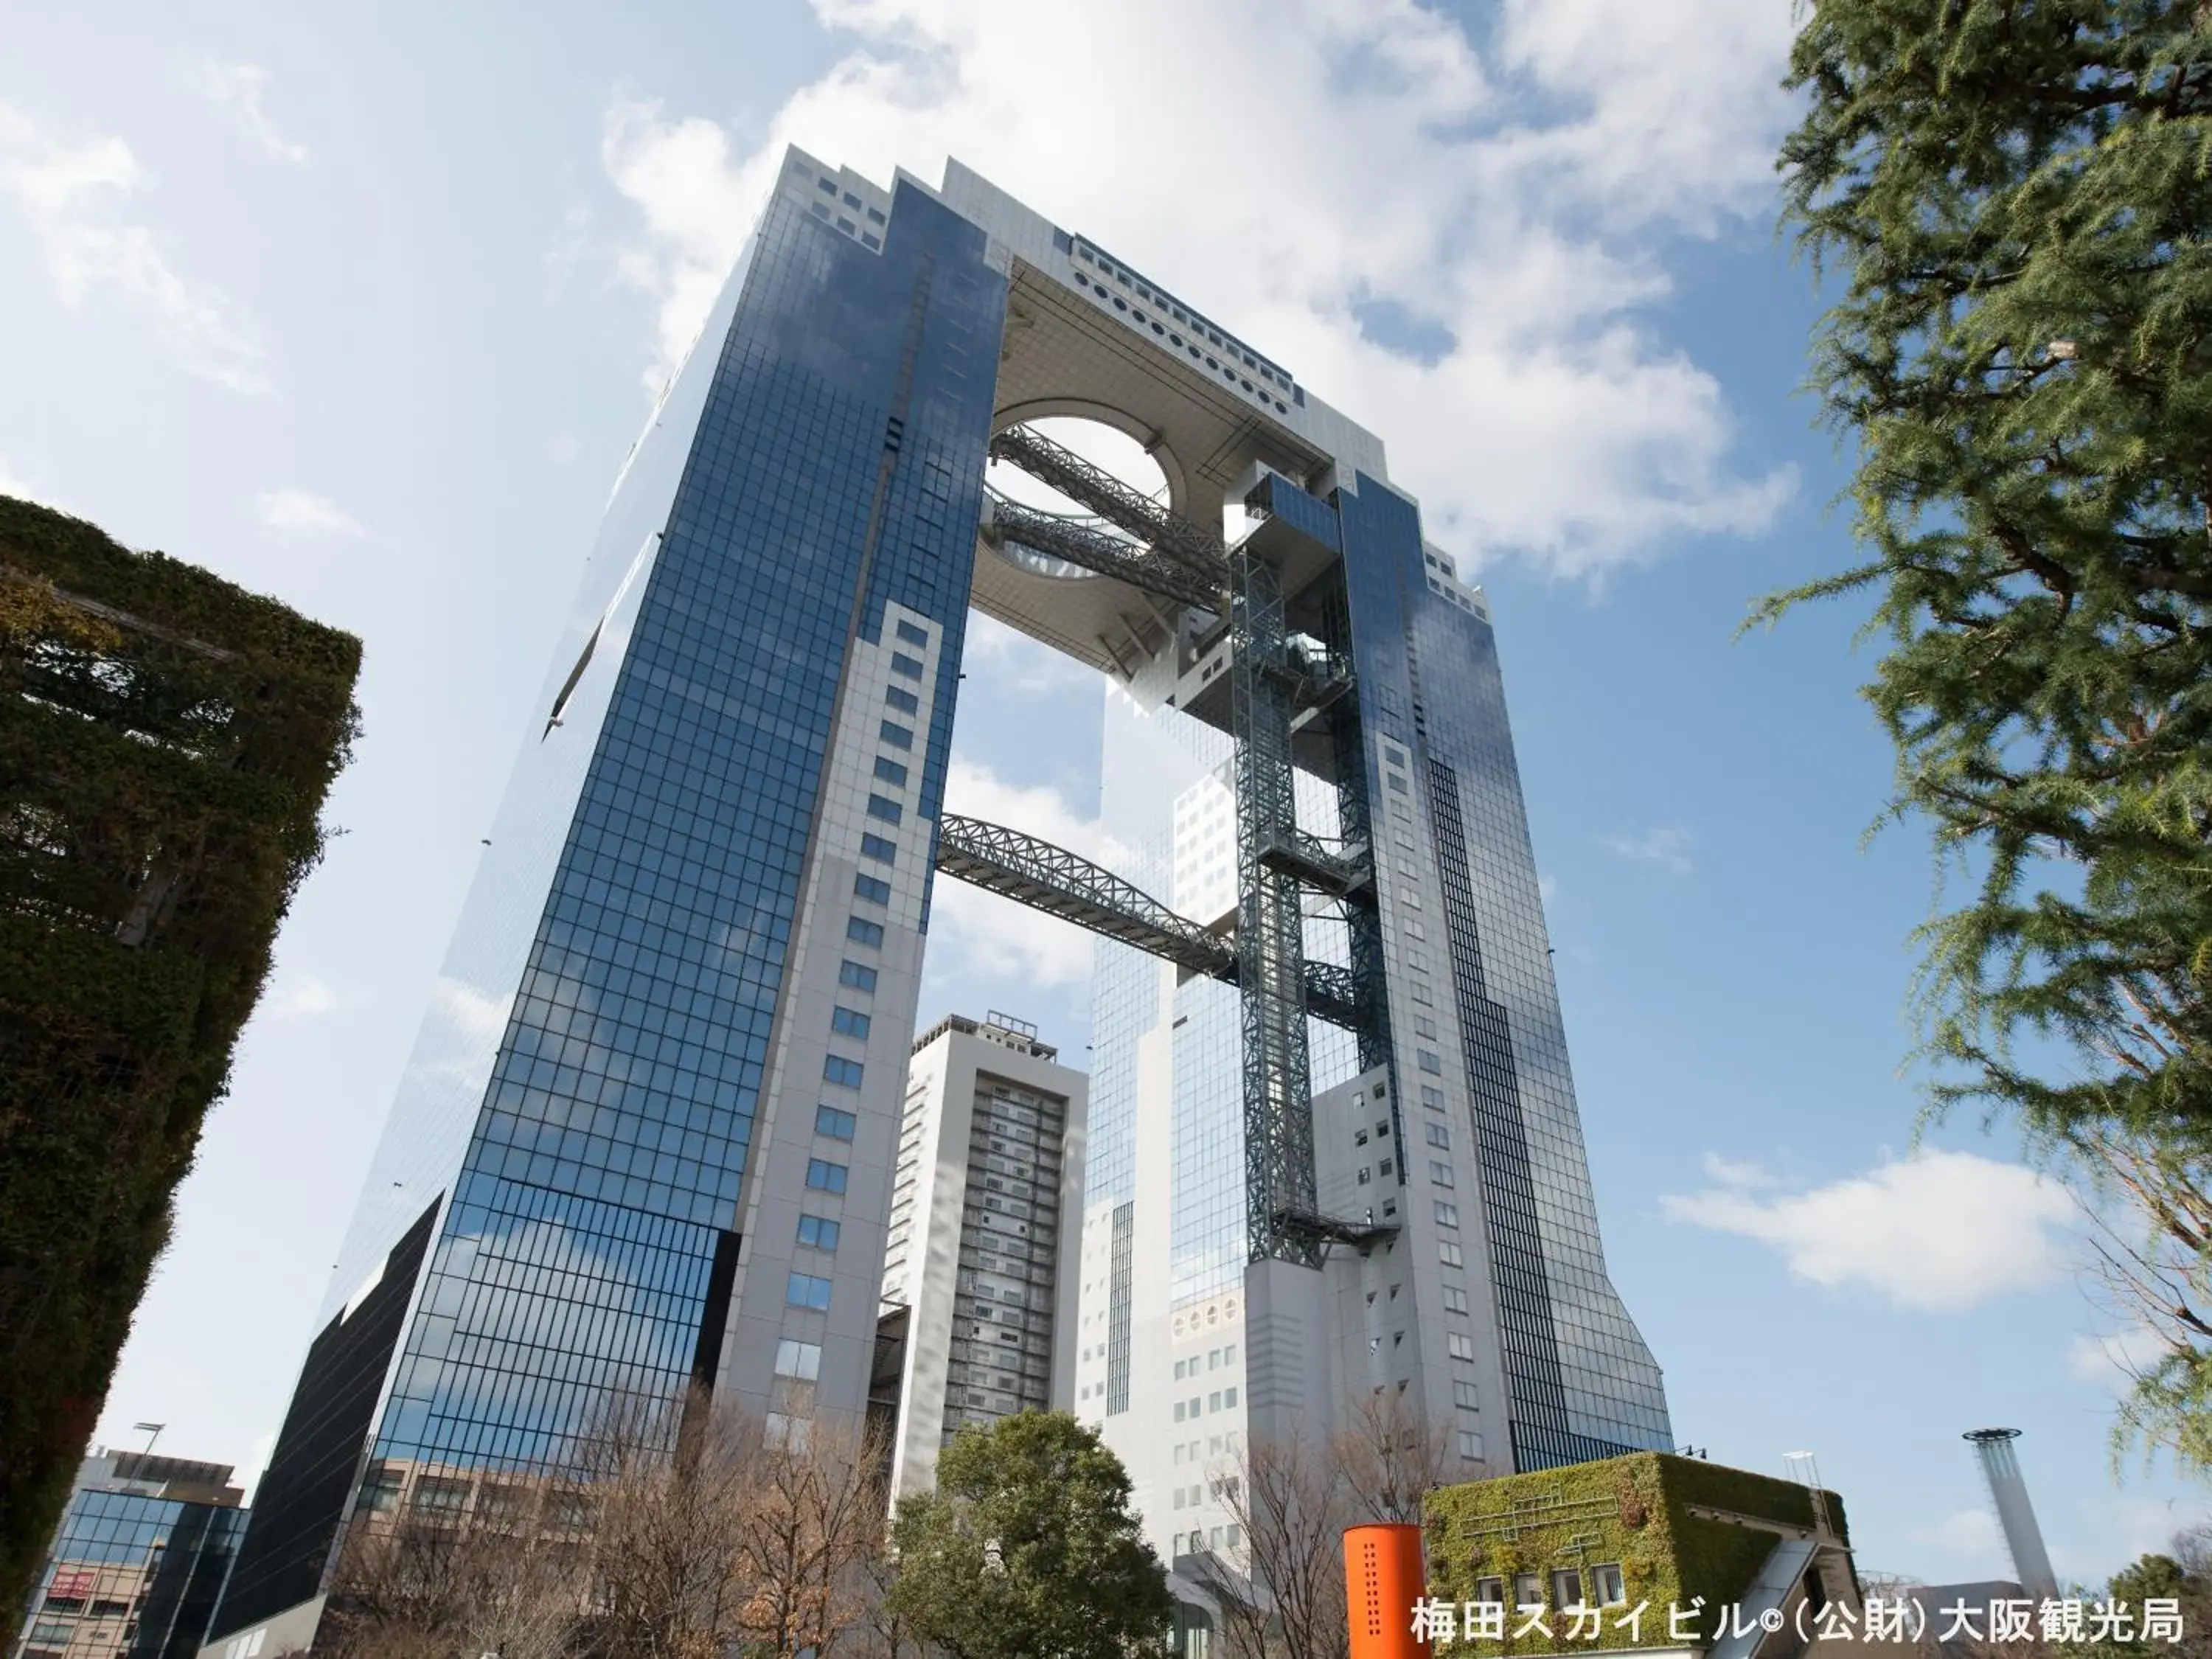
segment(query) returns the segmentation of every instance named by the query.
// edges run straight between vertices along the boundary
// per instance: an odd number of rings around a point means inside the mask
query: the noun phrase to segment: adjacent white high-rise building
[[[1068,1409],[1072,1400],[1078,1283],[1076,1227],[1083,1185],[1088,1079],[1062,1065],[1032,1025],[994,1011],[982,1021],[951,1015],[918,1039],[909,1070],[888,1223],[883,1294],[885,1308],[908,1310],[893,1470],[894,1496],[930,1486],[939,1448],[961,1429],[1028,1410]]]

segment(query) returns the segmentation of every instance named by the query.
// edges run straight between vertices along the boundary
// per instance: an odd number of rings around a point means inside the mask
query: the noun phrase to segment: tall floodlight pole
[[[2028,1594],[2040,1600],[2057,1597],[2057,1583],[2012,1443],[2021,1436],[2017,1429],[1995,1428],[1968,1431],[1963,1436],[1976,1448],[2018,1579]]]

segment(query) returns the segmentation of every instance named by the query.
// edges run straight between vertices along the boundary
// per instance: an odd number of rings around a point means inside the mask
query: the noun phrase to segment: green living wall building
[[[1503,1608],[1504,1640],[1462,1619],[1438,1652],[1461,1659],[1490,1659],[1504,1654],[1688,1652],[1723,1659],[1777,1659],[1806,1651],[1831,1656],[1850,1652],[1862,1606],[1841,1498],[1818,1487],[1669,1454],[1646,1452],[1434,1490],[1423,1504],[1428,1593],[1463,1615],[1470,1606]],[[1802,1640],[1826,1627],[1830,1639]]]
[[[124,549],[90,523],[0,496],[0,1597],[13,1601],[27,1586],[54,1528],[153,1262],[167,1237],[173,1191],[191,1164],[204,1113],[225,1087],[234,1042],[260,993],[279,919],[324,844],[319,810],[356,734],[359,641],[175,559]]]

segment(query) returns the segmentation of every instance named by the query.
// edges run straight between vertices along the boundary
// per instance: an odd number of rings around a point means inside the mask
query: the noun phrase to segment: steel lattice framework
[[[1109,576],[1173,601],[1218,612],[1224,603],[1221,586],[1191,570],[1188,567],[1080,520],[1030,507],[994,491],[989,496],[981,533],[994,545],[1015,545]]]
[[[1217,591],[1226,589],[1231,574],[1223,539],[1178,516],[1079,455],[1027,427],[1017,425],[1002,431],[992,441],[990,453],[1088,507],[1101,518],[1145,541],[1159,556],[1178,563]]]
[[[1237,959],[1233,942],[1174,912],[1113,872],[1051,842],[982,820],[946,813],[940,818],[935,863],[939,870],[1202,974],[1231,981],[1236,977]]]
[[[1310,1060],[1304,1024],[1304,975],[1300,876],[1285,854],[1297,847],[1291,725],[1301,677],[1287,650],[1283,598],[1274,570],[1255,557],[1242,554],[1235,559],[1231,678],[1236,766],[1239,887],[1237,946],[1242,1020],[1248,1231],[1251,1255],[1319,1266],[1320,1243],[1310,1228],[1286,1224],[1316,1212]]]
[[[939,867],[1240,987],[1249,1249],[1251,1256],[1316,1266],[1328,1241],[1370,1236],[1371,1226],[1322,1218],[1316,1210],[1307,1017],[1310,1012],[1358,1031],[1363,1068],[1388,1062],[1380,960],[1352,679],[1340,653],[1316,661],[1290,638],[1279,580],[1271,565],[1176,514],[1065,447],[1018,425],[994,437],[990,453],[1055,489],[1141,545],[1079,520],[1024,507],[993,491],[982,532],[995,544],[1021,546],[1231,619],[1231,734],[1236,745],[1238,911],[1234,945],[1205,932],[1097,866],[1012,831],[949,817]],[[1298,828],[1295,811],[1292,717],[1307,708],[1323,709],[1354,771],[1340,796],[1359,795],[1346,845],[1332,848]],[[1351,969],[1304,961],[1301,892],[1308,888],[1329,895],[1346,906],[1355,950]]]
[[[1176,913],[1111,872],[1066,849],[1018,830],[964,816],[945,814],[939,821],[936,868],[948,875],[1045,912],[1198,973],[1233,984],[1239,981],[1239,962],[1233,935],[1219,934]],[[1310,962],[1304,963],[1305,1010],[1314,1017],[1357,1032],[1364,1030],[1372,1016],[1352,969],[1334,964]]]

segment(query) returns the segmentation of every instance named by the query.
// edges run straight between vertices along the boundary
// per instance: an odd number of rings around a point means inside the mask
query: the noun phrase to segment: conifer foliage
[[[1953,883],[1923,936],[1923,1006],[1938,1107],[1968,1100],[2007,1113],[2061,1152],[2118,1137],[2188,1186],[2212,1159],[2212,4],[2206,0],[1817,0],[1805,13],[1788,78],[1807,102],[1781,153],[1787,223],[1841,296],[1816,331],[1811,385],[1856,460],[1850,492],[1863,564],[1759,605],[1755,621],[1808,599],[1869,590],[1887,647],[1866,691],[1899,755],[1894,812],[1927,815]],[[2182,1324],[2166,1406],[2203,1394],[2206,1345]]]

